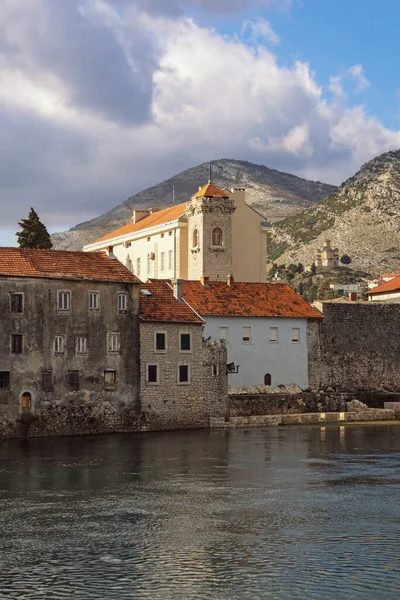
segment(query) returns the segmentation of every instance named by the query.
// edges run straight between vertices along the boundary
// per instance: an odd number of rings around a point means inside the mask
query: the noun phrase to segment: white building
[[[194,281],[184,281],[182,291],[184,298],[205,321],[204,337],[218,340],[226,339],[228,354],[228,363],[233,363],[238,370],[229,374],[229,386],[274,385],[295,383],[304,389],[308,388],[308,368],[307,325],[309,319],[323,319],[321,313],[309,305],[288,284],[278,283],[245,283],[235,282],[230,278],[225,282],[213,282],[203,278],[202,282]]]
[[[383,302],[400,303],[400,276],[389,279],[384,283],[372,289],[368,290],[368,299],[371,301]]]

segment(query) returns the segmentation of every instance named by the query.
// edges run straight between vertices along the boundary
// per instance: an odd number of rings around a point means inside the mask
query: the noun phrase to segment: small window
[[[150,242],[151,238],[152,237],[147,237],[147,242]]]
[[[192,247],[195,248],[199,247],[198,246],[198,231],[196,227],[193,231]]]
[[[178,368],[178,383],[183,384],[187,383],[186,384],[190,383],[189,374],[189,365],[179,365]]]
[[[76,339],[76,354],[87,354],[87,337],[83,336],[78,336]]]
[[[252,330],[251,326],[243,326],[242,333],[242,342],[245,343],[252,343]]]
[[[173,268],[173,252],[171,249],[168,253],[168,269],[171,271]]]
[[[119,353],[120,351],[120,334],[118,333],[109,333],[107,337],[107,344],[108,352],[111,353]]]
[[[58,311],[63,312],[72,310],[71,309],[71,292],[67,291],[58,291],[57,296],[57,305]]]
[[[158,365],[152,364],[148,364],[147,367],[147,382],[153,384],[157,384],[158,382]]]
[[[160,269],[161,271],[165,271],[165,252],[161,252],[160,255]]]
[[[156,332],[155,335],[155,351],[158,352],[165,352],[166,350],[166,333],[164,332]]]
[[[220,340],[224,340],[227,344],[229,340],[229,328],[227,327],[220,327],[219,330],[219,338]]]
[[[128,297],[126,293],[119,293],[117,302],[118,310],[117,309],[118,314],[123,314],[127,312],[128,301]]]
[[[172,236],[172,231],[169,231],[168,234],[170,236]]]
[[[68,386],[71,391],[78,391],[80,388],[80,372],[77,370],[69,370],[67,374],[67,378]]]
[[[21,293],[11,293],[10,296],[10,312],[15,314],[19,314],[23,313],[23,294]]]
[[[213,364],[211,370],[212,376],[215,377],[219,376],[219,365]]]
[[[270,343],[274,343],[277,344],[279,340],[278,339],[278,327],[270,327]]]
[[[41,378],[42,390],[45,392],[50,392],[54,391],[53,378],[53,371],[51,370],[43,370],[41,373]]]
[[[166,234],[162,233],[160,235],[161,238],[164,238],[164,235]]]
[[[91,310],[99,310],[100,308],[100,293],[98,292],[89,292],[88,303],[90,311]]]
[[[114,370],[105,370],[104,373],[104,385],[108,387],[112,387],[116,386],[117,380],[117,372]]]
[[[11,334],[11,354],[22,354],[23,352],[23,335],[21,334]]]
[[[0,374],[0,389],[9,389],[10,387],[10,372],[8,371],[1,371]]]
[[[300,328],[292,328],[292,343],[300,343]]]
[[[136,273],[138,277],[141,273],[141,259],[139,258],[137,258],[136,263]]]
[[[222,229],[218,227],[215,227],[212,231],[212,245],[215,246],[222,246],[223,241],[222,236]]]
[[[183,352],[190,352],[191,350],[191,334],[189,333],[180,333],[180,351]]]
[[[54,338],[53,345],[54,353],[57,354],[63,354],[65,345],[63,336],[55,336]]]

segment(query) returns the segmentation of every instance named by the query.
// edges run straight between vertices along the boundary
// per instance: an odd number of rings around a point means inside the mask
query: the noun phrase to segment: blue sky
[[[357,170],[362,163],[387,150],[400,147],[400,77],[398,43],[400,2],[395,0],[141,0],[2,0],[0,5],[0,196],[3,218],[0,228],[0,245],[13,244],[18,221],[34,206],[51,231],[61,230],[105,212],[134,193],[201,162],[224,157],[249,160],[308,178],[339,184]]]

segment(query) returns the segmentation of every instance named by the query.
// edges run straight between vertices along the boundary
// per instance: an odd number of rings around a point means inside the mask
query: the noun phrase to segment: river
[[[280,427],[250,430],[173,432],[107,436],[20,440],[7,440],[0,443],[0,599],[62,599],[209,600],[397,599],[400,595],[400,425],[351,425],[343,427]]]

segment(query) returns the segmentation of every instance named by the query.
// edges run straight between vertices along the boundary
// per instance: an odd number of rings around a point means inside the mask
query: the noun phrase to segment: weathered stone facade
[[[127,283],[3,276],[0,280],[0,311],[1,315],[0,340],[0,435],[14,435],[21,431],[32,435],[77,433],[128,429],[127,423],[140,416],[139,380],[139,292],[137,284]],[[22,298],[22,311],[12,312],[11,303],[15,294]],[[89,293],[95,294],[99,302],[98,308],[89,308]],[[69,301],[65,300],[65,310],[60,310],[60,292],[68,294]],[[118,311],[118,294],[124,295],[125,309]],[[114,350],[109,348],[113,334]]]
[[[318,322],[310,322],[308,327],[309,373],[310,388],[320,389],[327,386],[338,387],[346,386],[352,389],[377,389],[400,390],[400,306],[396,304],[358,303],[336,303],[322,302],[315,305],[323,314],[325,319]]]
[[[209,346],[202,341],[202,324],[160,323],[144,322],[140,324],[141,348],[141,393],[142,417],[149,429],[164,429],[208,427],[210,416],[225,415],[227,398],[226,348],[219,346]],[[180,334],[191,334],[191,351],[180,351]],[[165,351],[156,351],[155,338],[156,333],[165,333],[166,343]],[[189,367],[189,383],[179,383],[179,365]],[[149,382],[148,370],[149,366],[157,366],[157,382]]]
[[[203,275],[211,280],[226,280],[227,276],[233,273],[232,232],[232,215],[235,211],[234,200],[228,197],[218,196],[214,197],[193,197],[187,205],[186,214],[188,218],[188,280],[199,280]],[[218,240],[213,237],[213,231],[221,229],[221,243],[214,243]]]

